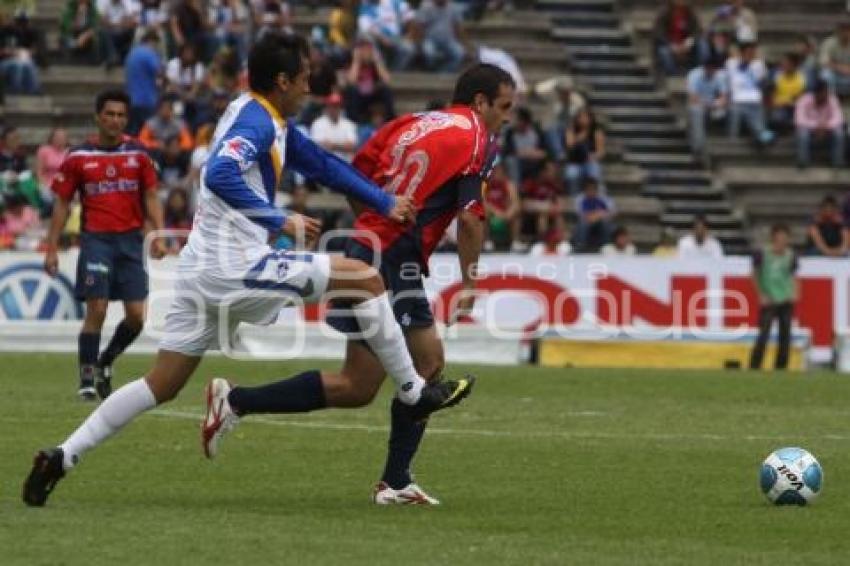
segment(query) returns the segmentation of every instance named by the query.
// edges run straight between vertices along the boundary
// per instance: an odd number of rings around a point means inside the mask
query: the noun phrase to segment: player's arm
[[[69,157],[63,161],[57,174],[52,182],[51,189],[55,195],[54,203],[47,238],[44,268],[49,275],[54,276],[58,273],[58,250],[59,240],[70,213],[71,202],[77,189],[78,183],[77,159]]]
[[[156,167],[150,157],[145,154],[140,159],[141,186],[143,193],[143,204],[146,217],[153,227],[154,237],[151,243],[150,255],[155,259],[159,259],[165,256],[168,251],[164,240],[160,235],[164,229],[163,210],[157,191],[158,181]]]
[[[472,310],[475,298],[474,292],[477,273],[477,267],[484,241],[484,209],[482,203],[482,178],[476,175],[462,177],[459,181],[459,203],[457,245],[463,287],[463,291],[452,316],[452,322],[456,321],[460,316],[468,315]]]
[[[351,166],[333,154],[323,149],[291,125],[287,131],[286,162],[307,178],[376,210],[383,215],[399,222],[405,222],[412,219],[414,211],[410,199],[389,194],[367,179]]]

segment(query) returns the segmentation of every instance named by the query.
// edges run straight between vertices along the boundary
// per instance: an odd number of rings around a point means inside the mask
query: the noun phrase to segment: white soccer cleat
[[[205,418],[201,424],[201,439],[205,456],[209,459],[215,458],[218,452],[220,441],[223,435],[235,428],[239,421],[238,417],[231,408],[227,400],[231,387],[230,383],[226,380],[221,378],[215,378],[205,387],[207,405]]]
[[[382,481],[377,484],[374,489],[372,498],[374,503],[381,505],[439,505],[440,501],[426,494],[417,484],[412,483],[401,489],[397,490],[392,488],[386,483]]]

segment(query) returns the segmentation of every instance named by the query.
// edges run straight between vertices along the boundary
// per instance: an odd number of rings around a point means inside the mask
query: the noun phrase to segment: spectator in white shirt
[[[357,145],[358,138],[356,125],[342,114],[342,97],[337,93],[333,93],[326,98],[324,113],[311,124],[310,131],[310,137],[323,148],[333,153],[345,161],[350,162]]]
[[[737,138],[740,132],[740,125],[742,118],[746,123],[751,133],[759,144],[770,144],[775,138],[774,133],[766,128],[762,83],[767,77],[767,69],[763,61],[757,57],[757,43],[741,43],[740,48],[740,56],[727,60],[726,69],[730,87],[731,109],[729,123],[729,138]]]
[[[139,17],[141,10],[141,5],[133,0],[98,0],[97,5],[105,46],[108,67],[121,65],[130,49],[135,34],[135,30],[139,23]]]
[[[532,245],[528,254],[534,257],[553,256],[566,256],[572,254],[572,248],[568,236],[565,231],[560,228],[556,227],[546,232],[542,241],[539,241]]]
[[[358,33],[370,38],[378,47],[385,59],[393,70],[403,70],[408,67],[415,53],[415,49],[412,43],[406,36],[407,26],[415,19],[415,13],[405,0],[365,0],[360,6],[358,18]]]
[[[682,259],[718,259],[723,257],[723,250],[721,244],[715,237],[710,235],[708,231],[708,227],[704,216],[699,215],[695,217],[691,234],[686,235],[681,238],[678,243],[678,257]]]
[[[636,248],[632,241],[627,228],[621,226],[614,231],[611,242],[605,245],[601,249],[601,254],[608,257],[621,256],[636,256]]]

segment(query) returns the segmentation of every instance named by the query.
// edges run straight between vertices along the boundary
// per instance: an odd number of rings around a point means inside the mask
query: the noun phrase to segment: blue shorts
[[[403,330],[414,328],[427,328],[433,326],[434,322],[433,314],[423,286],[421,271],[417,269],[402,269],[401,264],[385,261],[378,267],[385,286],[388,290],[396,320]],[[356,334],[361,331],[359,324],[350,308],[350,303],[338,300],[332,302],[326,321],[329,326],[343,333]],[[349,240],[345,250],[346,257],[363,261],[373,266],[373,250],[354,240]],[[410,260],[406,265],[418,265],[418,261]]]
[[[148,294],[148,277],[144,268],[143,251],[144,235],[139,231],[119,233],[81,233],[80,252],[77,266],[76,295],[79,300],[98,299],[118,300],[126,302],[136,302],[145,300]]]

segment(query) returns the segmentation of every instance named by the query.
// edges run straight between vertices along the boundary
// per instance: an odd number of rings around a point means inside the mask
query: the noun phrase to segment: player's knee
[[[138,313],[132,312],[134,313],[126,313],[124,320],[124,324],[132,330],[135,331],[141,331],[144,325],[145,320],[143,312]]]
[[[374,267],[368,266],[363,269],[362,276],[362,290],[372,296],[379,296],[385,292],[383,281],[379,273]]]

